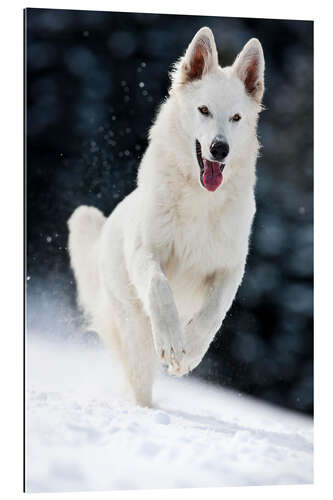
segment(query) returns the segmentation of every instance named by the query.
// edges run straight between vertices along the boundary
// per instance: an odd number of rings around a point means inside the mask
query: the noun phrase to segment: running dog
[[[255,168],[259,147],[256,133],[264,87],[264,54],[258,39],[249,40],[230,67],[220,67],[213,32],[205,26],[197,32],[182,58],[173,66],[169,96],[162,105],[149,134],[149,144],[139,167],[136,189],[120,202],[107,219],[95,207],[79,206],[69,219],[69,251],[78,291],[78,301],[90,325],[120,358],[138,405],[147,406],[152,405],[152,389],[158,363],[166,364],[170,374],[181,376],[193,370],[201,361],[232,303],[243,277],[255,207],[254,187],[256,179]]]

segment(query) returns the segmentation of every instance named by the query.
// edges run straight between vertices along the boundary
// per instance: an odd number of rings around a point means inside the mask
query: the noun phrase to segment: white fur
[[[255,181],[255,167],[258,150],[256,127],[263,87],[264,58],[260,44],[256,39],[250,40],[232,66],[222,69],[218,64],[213,33],[207,28],[202,28],[195,36],[184,56],[175,66],[169,98],[164,102],[150,131],[150,142],[139,168],[137,188],[121,202],[107,219],[95,208],[80,206],[69,219],[69,251],[78,289],[78,300],[90,324],[121,359],[139,405],[150,405],[153,381],[158,362],[167,363],[170,374],[183,375],[199,364],[231,305],[242,279],[248,250],[248,242],[255,209],[254,189]],[[195,139],[200,140],[203,156],[209,159],[209,146],[215,134],[222,134],[229,143],[230,151],[226,159],[222,185],[214,192],[207,191],[200,183],[200,170],[195,151]],[[247,66],[254,56],[256,65],[255,91],[249,96],[244,85]],[[204,68],[199,78],[191,78],[191,67],[196,48],[204,54]],[[210,109],[213,115],[207,118],[197,111],[202,104]],[[237,112],[243,118],[237,123],[229,120]]]

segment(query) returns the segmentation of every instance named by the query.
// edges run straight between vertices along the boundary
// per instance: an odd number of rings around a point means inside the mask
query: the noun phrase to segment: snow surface
[[[313,469],[312,419],[267,405],[236,393],[187,377],[179,379],[161,375],[154,388],[155,409],[139,408],[134,405],[119,368],[106,350],[99,344],[47,339],[29,333],[26,350],[26,489],[30,492],[99,490],[153,488],[213,487],[239,485],[260,485],[312,483]]]

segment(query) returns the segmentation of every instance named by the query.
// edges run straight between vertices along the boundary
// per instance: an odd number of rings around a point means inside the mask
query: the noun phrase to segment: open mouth
[[[202,156],[200,141],[196,140],[196,152],[197,158],[200,168],[200,180],[203,187],[209,191],[214,191],[222,184],[223,178],[222,174],[225,164],[215,161],[210,161]]]

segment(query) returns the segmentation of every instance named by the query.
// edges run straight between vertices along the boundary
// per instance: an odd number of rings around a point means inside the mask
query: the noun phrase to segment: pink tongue
[[[220,164],[217,162],[213,162],[203,158],[204,169],[203,178],[202,177],[203,183],[207,190],[211,191],[215,191],[219,187],[222,182],[223,178],[220,168]]]

